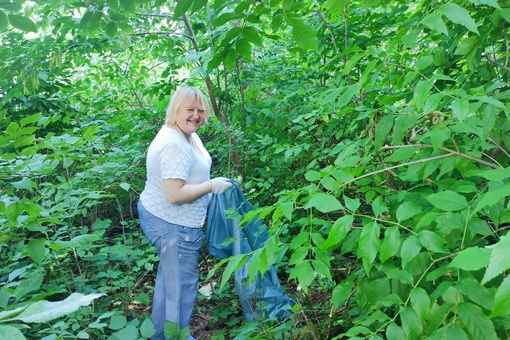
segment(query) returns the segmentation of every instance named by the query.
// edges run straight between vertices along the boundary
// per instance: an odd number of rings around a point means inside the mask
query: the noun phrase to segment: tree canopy
[[[290,295],[298,302],[289,321],[263,320],[243,323],[241,307],[236,304],[230,277],[248,257],[219,262],[203,253],[201,285],[215,288],[199,298],[199,308],[206,308],[213,339],[496,339],[510,336],[510,206],[510,105],[510,44],[510,0],[411,1],[407,0],[49,0],[13,0],[0,2],[0,61],[4,75],[0,79],[0,259],[0,338],[15,339],[147,339],[153,333],[148,314],[156,254],[139,229],[135,206],[145,180],[145,150],[162,123],[171,92],[183,84],[200,87],[212,103],[213,118],[200,132],[214,160],[213,173],[238,179],[256,210],[254,214],[268,225],[270,238],[248,263],[251,278],[275,265]]]

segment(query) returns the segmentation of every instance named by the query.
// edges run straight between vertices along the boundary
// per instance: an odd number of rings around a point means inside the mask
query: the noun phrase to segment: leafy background
[[[219,263],[203,251],[201,286],[214,288],[199,295],[192,331],[201,339],[364,339],[505,339],[510,334],[510,269],[509,150],[509,50],[510,1],[504,0],[407,1],[357,0],[168,1],[156,0],[26,1],[0,1],[0,59],[4,75],[0,79],[0,229],[0,339],[142,339],[151,337],[150,306],[157,256],[139,230],[135,206],[145,178],[144,152],[163,120],[163,113],[172,91],[184,83],[201,87],[211,100],[214,118],[200,133],[214,158],[214,173],[237,178],[271,232],[270,239],[249,264],[251,276],[274,265],[289,294],[299,302],[287,323],[268,319],[246,324],[229,276],[245,259]]]

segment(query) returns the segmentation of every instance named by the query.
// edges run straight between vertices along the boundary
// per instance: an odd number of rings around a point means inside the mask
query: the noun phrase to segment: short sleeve
[[[177,143],[166,143],[162,148],[160,154],[161,179],[180,179],[187,180],[192,168],[193,162],[193,157],[190,152]]]

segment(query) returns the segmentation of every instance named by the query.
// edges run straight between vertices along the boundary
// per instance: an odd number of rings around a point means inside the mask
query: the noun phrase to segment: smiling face
[[[176,91],[172,97],[168,106],[165,119],[166,125],[176,130],[188,139],[190,135],[198,130],[209,118],[209,105],[205,97],[200,90],[194,87],[184,86]]]
[[[199,107],[195,104],[189,103],[181,105],[177,111],[177,116],[175,122],[171,126],[182,134],[188,139],[191,134],[195,132],[204,124],[205,120],[205,110]]]

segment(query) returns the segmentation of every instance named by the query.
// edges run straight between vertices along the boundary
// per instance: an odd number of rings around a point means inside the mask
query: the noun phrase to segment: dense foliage
[[[157,256],[138,228],[135,204],[144,184],[144,152],[161,123],[171,91],[184,83],[201,87],[211,100],[214,116],[201,133],[214,159],[214,173],[238,178],[261,219],[269,226],[271,237],[248,263],[251,276],[274,265],[290,295],[298,301],[291,320],[245,323],[230,282],[233,271],[244,263],[246,256],[219,263],[204,253],[202,286],[215,288],[201,297],[196,312],[206,317],[215,339],[364,339],[503,339],[510,336],[510,205],[510,105],[510,44],[510,0],[399,1],[381,0],[237,0],[109,0],[73,1],[14,0],[0,3],[0,60],[4,75],[0,79],[0,259],[0,338],[13,339],[130,339],[149,338],[153,330],[148,316]]]

